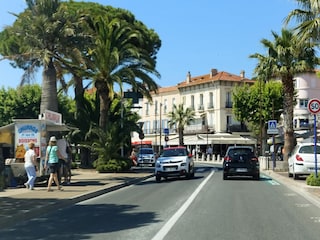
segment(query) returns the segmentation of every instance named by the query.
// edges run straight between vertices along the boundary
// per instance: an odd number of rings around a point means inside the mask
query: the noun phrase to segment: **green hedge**
[[[313,173],[309,175],[306,179],[306,181],[307,185],[314,186],[320,186],[320,174],[318,173],[316,178],[315,173]]]

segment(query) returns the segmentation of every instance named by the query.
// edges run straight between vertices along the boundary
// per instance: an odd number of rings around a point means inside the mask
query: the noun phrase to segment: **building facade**
[[[189,71],[185,80],[174,86],[159,88],[158,92],[152,94],[153,101],[151,102],[144,98],[138,103],[142,107],[139,112],[145,137],[141,142],[137,134],[133,135],[132,141],[152,144],[155,148],[170,145],[178,145],[178,138],[176,126],[170,128],[168,124],[168,113],[173,110],[173,105],[183,104],[185,108],[192,108],[195,112],[195,121],[190,125],[185,127],[184,134],[184,143],[191,148],[205,148],[209,145],[224,145],[238,143],[256,144],[255,140],[249,138],[250,134],[244,126],[234,119],[232,112],[232,92],[234,88],[243,84],[253,84],[255,81],[245,78],[244,70],[238,75],[222,71],[220,72],[216,69],[212,69],[208,74],[193,77]]]

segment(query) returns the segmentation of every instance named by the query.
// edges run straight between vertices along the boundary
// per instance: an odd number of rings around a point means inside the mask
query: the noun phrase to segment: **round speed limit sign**
[[[320,100],[318,99],[317,99],[313,98],[315,99],[310,99],[308,103],[308,109],[311,114],[316,114],[320,112]]]

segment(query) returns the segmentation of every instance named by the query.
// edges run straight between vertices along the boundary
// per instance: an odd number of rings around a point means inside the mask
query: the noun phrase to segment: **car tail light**
[[[258,158],[257,157],[253,157],[252,156],[251,161],[258,161]]]
[[[297,154],[295,157],[297,161],[304,161],[302,157],[301,156]]]
[[[225,158],[224,156],[224,161],[229,162],[233,161],[232,160],[230,156],[226,156]]]

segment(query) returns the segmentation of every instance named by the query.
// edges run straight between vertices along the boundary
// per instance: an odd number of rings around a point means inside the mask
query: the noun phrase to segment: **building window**
[[[168,113],[167,112],[167,99],[165,99],[164,102],[164,109],[163,107],[164,111],[164,114]]]
[[[227,92],[226,99],[226,108],[232,108],[232,97],[230,96],[232,96],[231,92]]]
[[[299,108],[307,108],[308,106],[308,99],[299,99]]]
[[[191,95],[191,109],[195,110],[193,109],[195,109],[194,96],[195,95]]]
[[[159,114],[158,113],[158,102],[156,99],[154,104],[155,110],[155,115]]]
[[[145,114],[148,115],[149,115],[149,103],[147,103],[149,102],[145,103]]]
[[[213,94],[211,91],[209,94],[209,99],[208,108],[211,109],[213,108]]]

